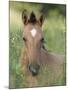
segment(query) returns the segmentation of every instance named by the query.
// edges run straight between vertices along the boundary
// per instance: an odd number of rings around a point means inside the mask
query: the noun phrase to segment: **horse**
[[[21,69],[24,74],[25,78],[26,76],[24,83],[25,83],[25,87],[32,87],[47,86],[61,85],[65,85],[65,55],[61,55],[53,53],[48,51],[44,45],[44,33],[42,29],[42,26],[44,22],[45,18],[43,14],[42,13],[38,19],[37,20],[35,13],[32,11],[29,17],[28,14],[26,10],[24,10],[22,14],[22,21],[24,25],[23,37],[24,45],[25,43],[24,52],[22,49],[20,60],[21,65]]]

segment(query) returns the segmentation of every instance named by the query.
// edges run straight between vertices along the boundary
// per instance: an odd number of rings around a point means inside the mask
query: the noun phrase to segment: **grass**
[[[21,14],[22,13],[18,13],[12,10],[10,10],[10,29],[9,33],[10,37],[9,42],[10,45],[9,50],[9,56],[10,54],[9,58],[10,62],[9,60],[9,66],[10,70],[9,68],[10,74],[10,88],[17,88],[26,87],[25,82],[26,81],[24,81],[26,77],[24,76],[20,70],[19,59],[21,54],[21,50],[24,46],[24,44],[22,38],[22,34],[24,29],[22,25],[21,16],[20,18]],[[47,17],[45,22],[44,23],[43,27],[44,31],[44,37],[46,42],[45,45],[48,49],[49,50],[52,52],[54,52],[60,54],[65,54],[65,31],[66,33],[65,28],[65,18],[61,15],[55,16],[57,15],[52,16],[54,15],[51,15]],[[64,81],[65,80],[61,78],[61,82],[59,81],[58,80],[58,85],[63,85]],[[41,85],[39,82],[40,87],[41,86],[44,86],[45,84],[45,82],[47,86],[49,84],[46,82],[42,81]],[[48,74],[51,73],[50,70],[46,70],[50,72],[45,73],[46,74],[50,75]],[[45,77],[46,76],[43,76],[43,80]],[[56,86],[57,81],[55,84]],[[49,77],[51,76],[47,76]],[[40,81],[40,78],[39,79]],[[47,81],[47,78],[46,79]]]

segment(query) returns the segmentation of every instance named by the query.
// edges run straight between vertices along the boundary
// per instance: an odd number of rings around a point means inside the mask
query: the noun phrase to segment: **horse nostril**
[[[38,65],[34,65],[30,64],[29,67],[29,69],[33,76],[37,75],[39,71],[40,66]]]

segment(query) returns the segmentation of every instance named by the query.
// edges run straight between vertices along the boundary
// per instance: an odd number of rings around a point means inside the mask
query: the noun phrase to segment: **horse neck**
[[[43,64],[47,64],[52,65],[55,64],[53,65],[58,64],[59,64],[59,65],[64,63],[66,61],[64,60],[65,56],[64,55],[60,55],[52,53],[46,50],[42,49],[41,52],[41,60],[42,58],[41,63]]]

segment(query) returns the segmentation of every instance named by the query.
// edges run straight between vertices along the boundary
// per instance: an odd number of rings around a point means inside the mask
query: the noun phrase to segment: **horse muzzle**
[[[32,74],[32,76],[36,76],[39,72],[39,70],[40,66],[38,65],[34,65],[30,64],[29,67],[29,69]]]

